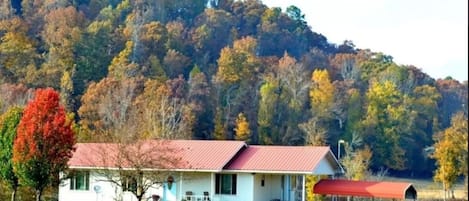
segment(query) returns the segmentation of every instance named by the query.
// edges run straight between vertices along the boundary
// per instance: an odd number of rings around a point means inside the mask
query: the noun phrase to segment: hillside
[[[372,152],[370,166],[373,171],[383,167],[400,176],[430,177],[435,169],[435,161],[429,158],[425,148],[433,146],[440,132],[451,126],[451,118],[461,111],[467,121],[468,103],[468,84],[449,78],[436,80],[421,71],[418,67],[397,65],[391,55],[355,46],[352,41],[336,44],[329,43],[326,36],[317,33],[308,26],[300,9],[292,6],[283,11],[279,8],[270,8],[255,0],[238,1],[228,0],[174,0],[81,0],[67,1],[63,0],[43,1],[0,1],[0,114],[4,113],[12,106],[26,104],[35,88],[51,87],[60,92],[62,102],[75,121],[78,140],[82,142],[101,140],[110,136],[131,135],[144,135],[159,138],[218,139],[245,140],[252,144],[312,145],[325,144],[336,150],[339,140],[344,140],[346,147],[341,153],[368,148]]]

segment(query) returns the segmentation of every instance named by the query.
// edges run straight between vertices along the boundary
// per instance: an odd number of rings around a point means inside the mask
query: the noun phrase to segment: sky
[[[305,14],[305,18],[312,30],[325,36],[331,43],[340,44],[345,40],[351,40],[358,49],[369,49],[374,52],[381,52],[394,58],[394,62],[401,65],[413,65],[436,79],[449,76],[462,82],[468,80],[468,0],[462,0],[262,0],[263,3],[270,7],[281,7],[284,12],[289,5],[295,5]]]

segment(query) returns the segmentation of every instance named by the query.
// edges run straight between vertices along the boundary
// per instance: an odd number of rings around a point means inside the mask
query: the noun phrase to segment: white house
[[[262,146],[248,145],[240,141],[173,140],[172,140],[166,144],[179,150],[178,157],[183,163],[166,171],[170,174],[162,184],[155,184],[146,193],[143,200],[150,200],[157,196],[164,201],[203,201],[207,200],[214,201],[305,201],[305,175],[333,175],[342,171],[340,166],[329,147],[297,146]],[[79,143],[69,163],[70,170],[76,172],[70,178],[65,180],[59,188],[59,201],[112,201],[117,200],[132,201],[136,200],[135,196],[109,181],[102,174],[103,169],[113,172],[113,168],[109,160],[116,160],[111,157],[113,151],[109,152],[108,160],[104,160],[102,156],[98,158],[97,150],[114,146],[110,144],[87,143]],[[146,171],[164,171],[166,170],[147,168]]]

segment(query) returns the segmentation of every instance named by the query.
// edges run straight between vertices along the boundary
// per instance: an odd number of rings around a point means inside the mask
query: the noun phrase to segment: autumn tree
[[[0,84],[0,114],[2,114],[11,108],[16,106],[20,106],[21,107],[27,104],[28,101],[32,98],[34,94],[34,90],[26,87],[25,85],[21,84],[13,84],[3,83],[5,84]]]
[[[235,138],[236,140],[249,141],[250,136],[251,132],[250,133],[249,123],[243,113],[239,113],[237,118],[236,121],[236,126],[234,130],[235,132]]]
[[[231,36],[231,31],[235,24],[235,19],[228,11],[216,9],[208,8],[201,14],[194,19],[194,25],[190,32],[190,36],[191,42],[195,50],[195,54],[197,58],[202,58],[207,57],[210,62],[214,61],[218,58],[220,54],[220,50],[225,46],[234,40]]]
[[[82,104],[78,112],[80,119],[80,123],[83,133],[78,136],[80,141],[85,141],[105,136],[110,137],[115,134],[113,131],[117,131],[128,125],[135,125],[134,122],[127,124],[133,117],[133,105],[137,96],[138,96],[143,92],[144,86],[144,80],[136,78],[120,80],[113,78],[106,78],[97,83],[92,83],[82,97]]]
[[[437,181],[442,182],[445,193],[445,200],[450,190],[451,190],[459,175],[464,175],[467,182],[467,176],[468,166],[467,162],[468,158],[468,121],[467,117],[461,112],[453,116],[451,123],[451,126],[439,134],[438,139],[435,145],[435,151],[433,156],[436,160],[437,166],[437,170],[435,171],[434,180]]]
[[[234,42],[232,47],[226,47],[221,50],[220,57],[218,60],[218,70],[214,78],[219,96],[218,101],[222,106],[220,112],[223,112],[223,124],[227,129],[228,138],[232,138],[234,135],[232,132],[234,127],[236,114],[243,112],[248,119],[254,120],[257,116],[256,109],[256,102],[250,101],[254,97],[256,96],[256,91],[248,90],[251,88],[259,84],[256,75],[257,75],[257,71],[256,67],[260,64],[259,60],[255,53],[257,45],[256,39],[249,37],[245,37]]]
[[[22,114],[22,108],[16,107],[12,107],[4,114],[0,116],[0,149],[1,147],[0,155],[0,159],[3,163],[0,163],[0,176],[8,185],[12,189],[11,201],[16,201],[16,194],[19,184],[18,177],[13,170],[13,160],[12,162],[13,154],[13,144],[16,137],[17,127],[21,118]]]
[[[36,47],[37,43],[28,35],[28,25],[20,18],[15,17],[11,19],[0,22],[0,32],[4,32],[4,34],[0,34],[0,75],[6,82],[14,83],[33,84],[36,71],[36,66],[39,59],[39,55],[36,51]]]
[[[191,62],[190,58],[179,52],[175,50],[171,49],[167,51],[165,56],[163,60],[163,66],[167,76],[171,78],[175,78],[179,76],[180,75],[188,75],[189,71],[188,70],[190,66]]]
[[[133,61],[134,42],[130,40],[125,43],[125,47],[118,55],[113,58],[111,63],[108,68],[109,76],[110,77],[112,77],[116,79],[122,79],[126,78],[135,77],[140,73],[138,68],[138,64]]]
[[[13,160],[14,170],[20,179],[20,183],[35,189],[36,201],[40,201],[42,196],[43,191],[49,184],[58,184],[58,177],[59,173],[67,168],[67,163],[72,154],[75,142],[74,133],[71,127],[71,121],[67,119],[64,109],[59,103],[59,94],[51,88],[46,89],[38,89],[33,100],[25,107],[23,114],[17,129],[17,136],[14,142],[13,149]]]
[[[178,78],[167,82],[163,82],[156,80],[149,80],[145,82],[145,88],[142,94],[136,98],[135,106],[136,106],[135,110],[139,112],[138,123],[139,127],[138,131],[144,136],[153,139],[190,139],[192,135],[191,129],[193,122],[193,115],[190,109],[186,103],[184,97],[180,97],[186,93],[177,94],[185,87],[185,82],[182,78]],[[179,82],[183,86],[178,86],[173,82]]]
[[[280,93],[280,103],[285,107],[284,114],[285,121],[282,126],[286,129],[279,132],[283,134],[281,136],[282,144],[304,144],[304,139],[302,133],[298,126],[299,123],[306,120],[309,116],[301,114],[303,110],[307,109],[307,101],[310,84],[309,77],[308,79],[306,68],[303,63],[297,61],[296,59],[285,52],[283,56],[275,67],[274,71],[278,77],[278,89]]]
[[[351,141],[345,141],[344,148],[345,152],[343,157],[339,159],[345,170],[344,175],[345,178],[351,180],[363,180],[367,178],[370,164],[371,162],[372,152],[369,146],[363,146],[363,142],[361,138],[358,134],[353,134]]]
[[[331,116],[334,99],[334,94],[335,88],[331,81],[330,82],[329,74],[327,70],[315,70],[312,75],[312,84],[311,89],[309,94],[311,99],[311,106],[313,111],[313,115],[320,117],[330,118]]]
[[[74,67],[75,51],[75,45],[80,41],[82,24],[84,20],[83,15],[76,10],[77,9],[71,6],[68,7],[62,7],[52,10],[46,14],[44,18],[45,22],[41,35],[45,43],[45,47],[47,47],[47,53],[44,62],[39,70],[39,76],[44,77],[48,78],[36,81],[38,82],[42,81],[42,86],[60,87],[60,81],[65,71],[72,74]]]

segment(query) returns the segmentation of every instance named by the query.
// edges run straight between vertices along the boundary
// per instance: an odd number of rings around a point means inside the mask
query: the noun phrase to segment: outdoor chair
[[[210,201],[209,192],[205,191],[203,193],[203,201]]]
[[[193,193],[192,191],[186,191],[186,201],[192,201]]]

